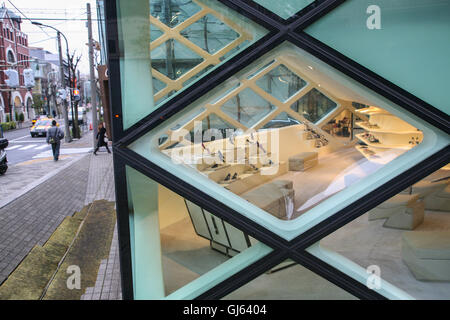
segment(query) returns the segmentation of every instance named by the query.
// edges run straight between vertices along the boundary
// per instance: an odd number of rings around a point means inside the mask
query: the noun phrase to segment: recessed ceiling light
[[[309,67],[312,71],[313,69],[313,67],[308,65],[308,69]]]

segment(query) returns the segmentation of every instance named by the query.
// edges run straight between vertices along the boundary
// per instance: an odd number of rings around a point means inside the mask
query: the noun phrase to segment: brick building
[[[20,30],[22,21],[20,17],[5,7],[0,7],[0,89],[1,93],[0,98],[0,122],[4,122],[8,113],[11,119],[15,119],[15,113],[19,114],[23,113],[26,120],[34,118],[33,102],[31,90],[25,89],[23,71],[30,67],[30,62],[25,60],[30,60],[28,45],[28,36]],[[13,90],[6,85],[5,81],[6,77],[3,71],[10,68],[17,70],[19,74],[19,83],[20,87]]]

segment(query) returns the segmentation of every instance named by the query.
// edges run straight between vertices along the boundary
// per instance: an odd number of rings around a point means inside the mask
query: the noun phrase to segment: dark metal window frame
[[[106,0],[105,5],[111,104],[112,110],[114,162],[117,210],[123,298],[133,300],[133,291],[128,203],[127,194],[125,165],[129,166],[191,201],[272,248],[272,252],[199,296],[197,299],[218,299],[228,294],[289,258],[359,298],[364,299],[384,299],[386,298],[306,251],[308,247],[440,168],[450,161],[450,147],[448,146],[401,174],[395,177],[374,191],[361,197],[351,204],[291,241],[286,240],[226,206],[127,148],[130,143],[141,137],[152,129],[202,96],[206,92],[212,89],[284,41],[288,41],[303,49],[338,70],[448,134],[450,130],[448,115],[355,62],[305,33],[302,30],[344,2],[346,0],[317,0],[286,21],[253,1],[243,0],[217,0],[267,29],[269,33],[253,44],[191,85],[189,90],[175,96],[150,114],[126,130],[123,130],[120,76],[120,56],[117,20],[116,0]]]

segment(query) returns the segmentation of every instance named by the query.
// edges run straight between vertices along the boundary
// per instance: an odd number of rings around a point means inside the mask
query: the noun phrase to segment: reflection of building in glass
[[[254,38],[246,30],[219,12],[215,11],[208,6],[208,1],[160,0],[150,2],[150,20],[151,58],[153,81],[153,88],[156,104],[192,82],[204,74],[216,65],[247,45]]]

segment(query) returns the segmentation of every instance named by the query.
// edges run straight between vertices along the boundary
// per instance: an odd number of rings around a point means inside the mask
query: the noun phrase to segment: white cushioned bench
[[[404,232],[402,236],[402,257],[404,262],[408,267],[416,279],[428,281],[450,281],[450,231],[412,231],[408,232]]]
[[[285,180],[277,180],[265,184],[250,191],[243,193],[241,197],[278,218],[283,219],[288,219],[291,213],[288,210],[290,201],[293,205],[294,198],[293,181]]]
[[[318,153],[316,152],[303,152],[290,157],[289,158],[289,171],[304,171],[318,164]]]
[[[386,201],[369,211],[369,220],[386,219],[386,221],[383,226],[386,227],[400,229],[413,230],[424,221],[424,204],[419,195],[417,194],[399,194]]]

